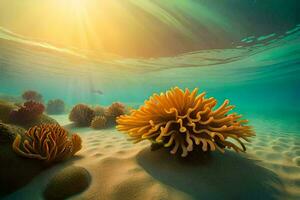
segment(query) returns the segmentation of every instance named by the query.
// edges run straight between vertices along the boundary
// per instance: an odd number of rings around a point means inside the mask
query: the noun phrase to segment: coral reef
[[[55,99],[53,100],[49,100],[47,104],[46,112],[49,114],[61,114],[65,112],[65,104],[63,100],[59,99]]]
[[[95,129],[101,129],[105,128],[107,124],[107,120],[105,116],[95,116],[92,121],[91,123],[91,127]]]
[[[244,152],[246,149],[241,139],[248,141],[248,138],[255,135],[250,126],[246,126],[247,120],[241,120],[241,115],[237,115],[236,113],[228,114],[235,106],[228,106],[229,102],[227,99],[219,108],[215,109],[217,102],[215,98],[205,98],[204,92],[197,96],[198,89],[196,88],[191,92],[187,89],[184,91],[176,87],[165,93],[154,94],[149,100],[145,101],[145,105],[140,107],[138,110],[131,111],[130,115],[122,115],[117,118],[117,129],[128,133],[135,142],[138,142],[147,139],[151,141],[159,143],[165,147],[171,148],[171,153],[176,154],[181,147],[181,156],[185,157],[199,145],[202,151],[213,151],[217,149],[224,153],[224,148],[231,148],[238,152]],[[235,141],[241,146],[239,146],[231,141]]]
[[[44,105],[38,102],[31,101],[27,101],[29,102],[26,102],[19,108],[15,110],[11,111],[10,116],[10,120],[15,123],[20,124],[27,124],[37,120],[43,113],[45,109]]]
[[[25,91],[22,95],[22,98],[26,101],[31,101],[42,102],[43,100],[43,99],[42,95],[37,92],[32,90],[27,90],[29,91]]]
[[[95,116],[104,116],[106,111],[106,108],[101,106],[97,106],[94,108]]]
[[[116,118],[120,116],[120,115],[124,115],[126,113],[126,109],[124,105],[122,103],[116,102],[114,103],[112,103],[107,109],[105,113],[105,115],[109,121],[114,122],[115,122]]]
[[[35,126],[31,128],[25,132],[25,137],[22,142],[22,138],[18,133],[13,143],[13,150],[18,154],[24,157],[32,158],[45,161],[47,164],[55,162],[64,160],[72,156],[81,149],[81,138],[77,134],[73,134],[69,140],[68,136],[68,132],[64,129],[58,125],[49,124],[45,124],[40,126]],[[21,143],[22,143],[22,147],[20,147]]]
[[[77,104],[77,105],[73,107],[69,115],[69,119],[77,124],[77,125],[82,126],[90,126],[92,120],[95,116],[95,111],[88,106],[83,104]]]
[[[67,198],[83,191],[89,186],[91,181],[91,177],[89,173],[85,168],[76,166],[70,166],[63,169],[56,174],[54,176],[47,185],[45,190],[43,194],[46,200],[58,200],[67,199]]]

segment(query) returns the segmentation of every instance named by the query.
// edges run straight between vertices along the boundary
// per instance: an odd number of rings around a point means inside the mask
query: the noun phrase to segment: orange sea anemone
[[[235,107],[227,104],[230,102],[226,99],[221,106],[215,109],[217,102],[215,98],[205,98],[204,92],[197,96],[197,88],[190,92],[188,88],[184,91],[176,87],[165,93],[154,94],[149,100],[145,101],[145,105],[141,106],[138,110],[133,110],[130,115],[123,115],[117,118],[117,129],[128,133],[135,142],[138,142],[147,139],[165,146],[171,148],[171,153],[176,154],[181,147],[181,156],[185,157],[198,146],[203,151],[213,151],[217,149],[223,152],[226,147],[231,148],[238,152],[243,152],[247,149],[240,139],[249,140],[247,138],[255,135],[250,126],[246,126],[247,120],[240,120],[241,116],[234,113],[229,114],[227,113]],[[232,141],[236,141],[239,145],[236,144]]]
[[[13,150],[21,156],[45,161],[47,163],[51,163],[59,161],[64,160],[72,156],[82,148],[81,144],[82,141],[79,135],[73,134],[69,140],[68,136],[68,132],[63,128],[58,125],[54,124],[46,124],[39,126],[35,126],[26,131],[25,136],[22,141],[21,135],[17,135],[13,143]]]

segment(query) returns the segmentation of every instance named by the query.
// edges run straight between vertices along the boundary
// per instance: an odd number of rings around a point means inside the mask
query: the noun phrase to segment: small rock
[[[76,166],[70,166],[63,169],[57,173],[54,177],[50,179],[50,181],[46,187],[44,194],[45,199],[50,200],[58,200],[65,199],[71,196],[79,193],[84,191],[89,185],[91,181],[91,177],[89,173],[85,168]]]

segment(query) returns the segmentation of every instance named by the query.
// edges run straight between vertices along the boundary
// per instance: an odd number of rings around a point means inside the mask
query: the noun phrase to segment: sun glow
[[[127,0],[47,0],[40,1],[32,0],[23,1],[15,0],[0,0],[0,27],[10,30],[20,35],[39,41],[45,42],[58,47],[79,49],[97,54],[110,54],[133,57],[147,57],[166,56],[190,51],[209,46],[211,42],[218,45],[223,43],[215,39],[210,41],[208,37],[214,34],[201,33],[202,30],[214,30],[209,27],[217,23],[217,27],[224,28],[223,18],[218,17],[215,13],[211,13],[204,7],[195,1],[184,1],[179,0],[167,1]],[[195,21],[199,21],[201,26],[195,28]],[[201,16],[203,12],[205,16]]]

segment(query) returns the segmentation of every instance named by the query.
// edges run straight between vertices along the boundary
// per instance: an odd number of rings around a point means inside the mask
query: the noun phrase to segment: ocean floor
[[[293,117],[291,121],[275,117],[271,119],[263,115],[252,115],[249,120],[256,131],[257,136],[252,139],[252,143],[248,144],[247,154],[238,154],[229,150],[223,155],[215,151],[210,156],[181,160],[171,155],[164,149],[151,152],[147,141],[137,144],[132,144],[125,135],[113,129],[95,130],[88,128],[77,128],[73,126],[66,115],[53,116],[63,126],[73,132],[79,133],[83,140],[83,148],[74,159],[52,167],[34,178],[29,184],[8,196],[4,199],[23,199],[27,200],[38,199],[43,199],[42,194],[49,179],[59,170],[68,165],[80,166],[86,168],[92,177],[90,186],[83,192],[70,198],[73,199],[129,200],[159,200],[222,199],[300,199],[300,133],[294,123],[300,123]]]

